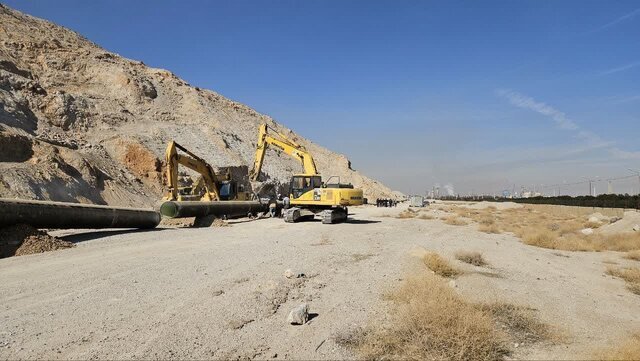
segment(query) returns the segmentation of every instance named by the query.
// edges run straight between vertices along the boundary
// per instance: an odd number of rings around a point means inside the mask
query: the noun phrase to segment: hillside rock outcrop
[[[353,170],[347,158],[311,142],[279,124],[269,117],[211,91],[193,87],[167,70],[150,68],[141,62],[128,59],[107,51],[70,30],[0,5],[0,197],[11,197],[119,205],[153,205],[162,193],[161,161],[167,141],[174,139],[217,167],[252,165],[258,126],[264,123],[307,147],[314,156],[320,173],[327,177],[333,175],[364,189],[366,198],[395,197],[388,187]],[[292,173],[301,172],[301,166],[289,157],[270,150],[263,168],[265,181],[286,184]]]

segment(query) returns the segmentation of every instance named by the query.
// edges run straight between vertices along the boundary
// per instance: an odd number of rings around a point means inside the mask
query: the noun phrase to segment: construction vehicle
[[[170,141],[167,147],[165,157],[167,182],[169,189],[164,199],[171,201],[217,201],[240,200],[252,200],[252,193],[245,191],[244,186],[239,184],[232,178],[230,170],[227,168],[225,172],[221,174],[217,174],[209,164],[205,161],[174,141]],[[180,186],[178,169],[180,164],[199,174],[199,177],[192,184],[185,186]],[[180,154],[178,150],[179,150],[186,154]]]
[[[266,150],[268,146],[274,147],[300,161],[304,169],[304,174],[293,174],[289,186],[289,204],[285,205],[284,218],[286,222],[294,222],[313,219],[316,214],[320,214],[323,223],[335,223],[345,221],[348,215],[348,206],[363,205],[363,189],[354,188],[352,184],[342,184],[337,176],[328,179],[337,178],[337,183],[325,183],[319,174],[312,156],[305,148],[272,129],[271,130],[274,135],[269,134],[267,125],[263,124],[259,127],[259,132],[254,165],[249,174],[251,180],[258,181],[263,163]]]

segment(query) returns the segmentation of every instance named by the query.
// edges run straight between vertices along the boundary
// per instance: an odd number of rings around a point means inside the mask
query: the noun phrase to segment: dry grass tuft
[[[546,248],[557,249],[556,245],[557,235],[552,231],[545,229],[537,229],[526,228],[528,229],[521,230],[516,234],[522,239],[525,244]]]
[[[630,338],[619,345],[610,348],[610,349],[602,351],[593,356],[594,358],[600,360],[640,360],[640,333],[637,333]]]
[[[392,302],[392,308],[386,323],[372,323],[365,329],[360,329],[333,337],[338,344],[355,349],[362,359],[443,360],[494,360],[503,359],[511,353],[508,345],[515,343],[532,343],[557,339],[549,326],[538,321],[534,316],[534,309],[504,303],[482,304],[473,304],[466,301],[438,277],[424,273],[406,279],[400,287],[387,294],[387,299]]]
[[[492,234],[500,234],[501,232],[500,228],[495,224],[492,224],[488,225],[481,225],[477,228],[481,232]]]
[[[467,223],[463,220],[455,216],[451,216],[446,218],[445,217],[444,221],[446,224],[458,226],[467,225]]]
[[[479,230],[486,233],[512,232],[527,244],[545,248],[572,251],[598,251],[611,250],[628,252],[626,251],[640,250],[640,232],[608,235],[597,233],[590,235],[584,235],[580,232],[584,227],[597,228],[603,224],[596,222],[587,222],[583,221],[593,212],[592,208],[571,207],[542,205],[528,205],[524,207],[499,211],[491,207],[479,210],[474,210],[462,207],[454,207],[450,210],[459,216],[468,217],[479,224]],[[614,218],[622,216],[622,210],[599,209],[599,212]],[[456,217],[452,215],[452,223]],[[640,258],[640,254],[634,257]]]
[[[535,343],[545,341],[550,341],[555,342],[560,340],[562,336],[548,325],[541,322],[535,317],[535,309],[501,302],[479,305],[479,307],[491,314],[496,321],[503,329],[507,329],[509,334],[513,340],[518,343]]]
[[[632,292],[636,294],[640,295],[640,268],[636,267],[630,268],[621,268],[607,267],[606,274],[621,278],[627,283],[627,288]]]
[[[583,224],[583,228],[589,228],[596,229],[602,226],[603,224],[599,222],[594,222],[588,221]]]
[[[484,266],[488,265],[484,258],[480,252],[464,251],[460,251],[455,254],[456,259],[466,263],[471,264],[475,266]]]
[[[423,260],[426,266],[435,273],[443,277],[452,278],[456,277],[462,274],[463,272],[454,267],[446,260],[436,253],[430,252],[423,256]]]
[[[416,212],[413,211],[409,209],[399,213],[396,217],[396,218],[403,219],[408,219],[416,217]]]
[[[634,251],[629,251],[624,257],[627,259],[633,260],[640,261],[640,250],[636,250]]]
[[[501,359],[509,353],[507,337],[504,332],[496,328],[494,321],[488,313],[471,304],[466,302],[439,278],[428,274],[422,274],[405,280],[401,287],[390,294],[389,299],[394,303],[387,325],[373,324],[367,329],[351,337],[341,338],[346,340],[343,344],[353,347],[363,359],[444,360],[492,360]]]
[[[423,214],[418,217],[418,218],[424,220],[430,220],[434,219],[434,216],[426,214]]]

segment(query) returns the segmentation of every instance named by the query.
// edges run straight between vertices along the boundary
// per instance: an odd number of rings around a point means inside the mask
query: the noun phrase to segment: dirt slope
[[[214,92],[191,86],[167,70],[150,68],[141,62],[123,58],[99,47],[73,31],[0,5],[0,197],[16,197],[122,205],[152,205],[162,191],[161,160],[167,140],[175,139],[217,167],[252,164],[257,127],[265,122],[304,145],[313,153],[321,175],[339,175],[344,180],[364,188],[366,198],[393,197],[390,188],[351,169],[349,160],[343,155],[334,153],[299,136],[270,118]],[[292,173],[301,171],[300,165],[286,156],[271,151],[264,166],[265,180],[286,182]]]

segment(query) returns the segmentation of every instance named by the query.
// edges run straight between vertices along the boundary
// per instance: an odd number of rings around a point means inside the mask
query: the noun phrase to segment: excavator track
[[[340,223],[346,221],[348,213],[347,209],[339,208],[329,210],[325,210],[321,212],[322,224],[329,224]]]
[[[285,222],[289,223],[293,223],[302,221],[311,220],[314,218],[314,214],[310,211],[306,209],[295,207],[284,210],[284,218]]]

